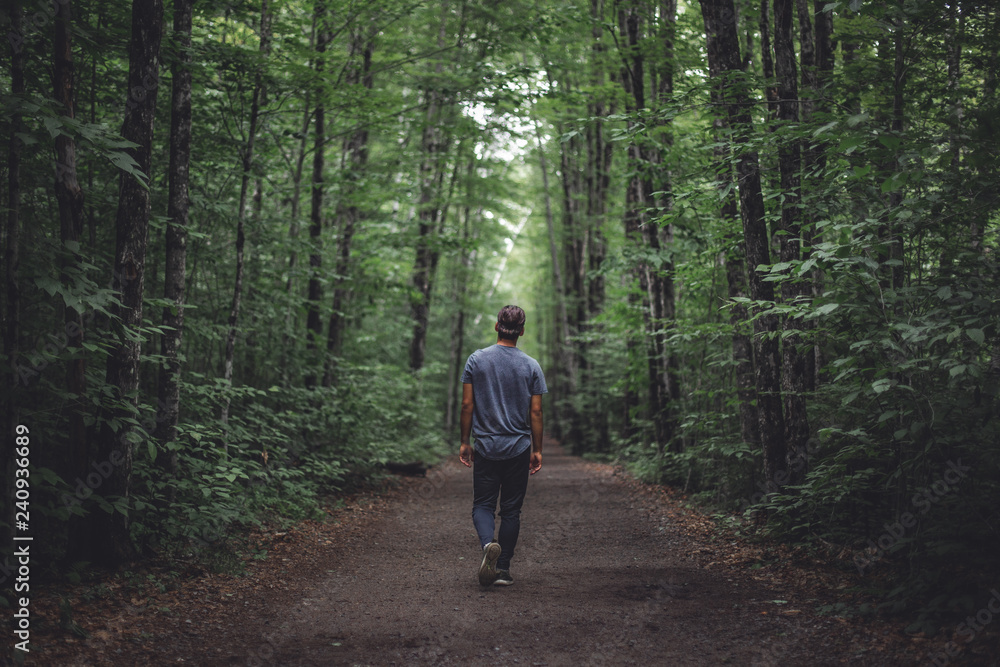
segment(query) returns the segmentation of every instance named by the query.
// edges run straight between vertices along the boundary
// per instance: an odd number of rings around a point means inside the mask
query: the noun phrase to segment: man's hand
[[[472,467],[473,457],[473,448],[469,444],[463,443],[460,446],[460,461],[467,467]]]
[[[535,474],[541,468],[542,464],[542,456],[541,452],[535,452],[533,451],[530,456],[529,471],[530,474]]]

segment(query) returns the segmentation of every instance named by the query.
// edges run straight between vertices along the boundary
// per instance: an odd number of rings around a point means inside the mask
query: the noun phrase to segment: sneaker
[[[480,585],[487,586],[492,584],[496,578],[496,564],[501,552],[501,546],[496,542],[491,542],[483,548],[483,557],[478,574]]]
[[[500,586],[508,586],[513,584],[514,582],[508,570],[497,570],[493,585]]]

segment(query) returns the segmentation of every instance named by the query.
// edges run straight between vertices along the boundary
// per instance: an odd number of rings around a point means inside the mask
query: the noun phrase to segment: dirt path
[[[521,536],[512,566],[514,587],[482,589],[475,578],[480,556],[471,520],[472,474],[453,459],[432,470],[426,479],[407,479],[386,495],[360,497],[332,514],[337,521],[305,522],[286,532],[269,533],[268,558],[250,563],[245,576],[190,574],[179,587],[143,595],[128,587],[114,588],[100,613],[77,594],[69,597],[91,637],[81,640],[58,630],[57,596],[40,607],[38,645],[25,664],[90,666],[153,665],[532,665],[585,667],[603,665],[720,665],[755,666],[931,664],[925,658],[941,642],[908,638],[887,622],[816,615],[816,608],[847,599],[852,580],[818,561],[788,564],[787,550],[745,543],[677,501],[668,490],[639,484],[608,466],[566,456],[550,444],[542,471],[531,479],[522,517]]]
[[[691,543],[656,507],[646,506],[629,483],[606,466],[587,463],[549,448],[542,471],[531,479],[522,517],[522,534],[511,570],[516,582],[512,587],[481,589],[477,582],[478,550],[471,520],[472,473],[452,460],[403,490],[378,517],[331,545],[318,571],[258,596],[228,622],[180,625],[186,636],[161,643],[154,655],[165,664],[298,665],[736,665],[915,664],[870,654],[870,642],[857,640],[839,619],[813,616],[809,605],[729,569],[704,566],[714,547]]]

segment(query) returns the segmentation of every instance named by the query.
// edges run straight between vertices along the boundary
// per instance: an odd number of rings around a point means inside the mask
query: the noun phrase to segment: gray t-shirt
[[[473,385],[475,406],[473,414],[472,433],[475,439],[475,451],[486,459],[501,460],[517,457],[531,446],[530,409],[532,396],[548,393],[542,370],[536,361],[518,348],[496,344],[472,353],[468,359],[461,380]]]

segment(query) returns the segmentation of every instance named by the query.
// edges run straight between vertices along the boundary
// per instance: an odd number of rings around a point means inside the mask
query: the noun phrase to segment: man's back
[[[531,446],[530,408],[532,395],[545,394],[547,390],[541,369],[536,361],[516,347],[498,344],[475,351],[469,358],[461,382],[472,384],[475,398],[472,432],[476,441],[475,448],[478,454],[489,459],[507,459],[521,454]]]

